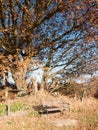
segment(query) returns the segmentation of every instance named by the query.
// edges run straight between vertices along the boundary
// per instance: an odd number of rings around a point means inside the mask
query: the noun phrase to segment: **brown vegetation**
[[[97,112],[98,106],[98,101],[95,99],[90,97],[85,100],[86,101],[82,102],[80,100],[72,98],[69,98],[65,96],[59,95],[59,97],[55,97],[51,96],[46,92],[46,93],[39,93],[37,96],[37,101],[36,98],[36,94],[35,96],[31,95],[30,96],[26,96],[22,98],[15,99],[11,104],[12,105],[17,103],[17,111],[16,110],[16,105],[13,106],[13,111],[16,111],[15,113],[11,112],[11,113],[10,117],[5,116],[1,116],[0,119],[0,125],[3,130],[5,130],[9,128],[11,130],[17,130],[22,129],[29,130],[56,130],[66,130],[70,129],[75,130],[97,130],[98,126],[98,110]],[[40,104],[40,99],[43,99],[47,101],[47,102],[49,101],[62,99],[65,103],[70,103],[70,114],[68,115],[67,116],[66,111],[62,116],[61,113],[49,114],[47,119],[47,115],[44,115],[40,116],[37,111],[32,108]],[[77,124],[74,126],[70,125],[66,126],[59,126],[59,127],[54,124],[54,120],[55,122],[57,119],[61,120],[72,119],[77,120],[78,124]],[[22,105],[23,103],[24,105]],[[25,109],[24,108],[25,105]]]

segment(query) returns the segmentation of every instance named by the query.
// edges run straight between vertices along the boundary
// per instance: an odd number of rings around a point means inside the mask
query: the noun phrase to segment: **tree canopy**
[[[63,66],[67,73],[78,72],[93,71],[98,68],[97,64],[98,58],[98,22],[97,18],[98,12],[98,0],[32,0],[0,0],[0,65],[2,71],[2,65],[7,66],[12,66],[14,62],[21,53],[25,53],[27,57],[38,56],[43,59],[47,60],[46,66],[51,67]]]

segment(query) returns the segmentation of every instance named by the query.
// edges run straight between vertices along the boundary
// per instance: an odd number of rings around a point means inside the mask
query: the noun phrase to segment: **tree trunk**
[[[28,72],[28,68],[30,61],[30,59],[28,59],[22,62],[18,62],[18,66],[17,64],[18,68],[13,68],[15,69],[12,68],[11,70],[12,76],[16,84],[17,90],[22,91],[24,91],[23,94],[26,90],[27,92],[28,83],[27,85],[26,78],[26,73]]]

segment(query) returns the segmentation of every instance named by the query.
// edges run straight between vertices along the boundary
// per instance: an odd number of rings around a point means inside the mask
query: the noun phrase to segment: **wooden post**
[[[10,99],[8,99],[7,102],[6,107],[7,115],[10,116]]]
[[[84,90],[81,98],[81,102],[83,103],[87,96],[87,92],[85,91]]]
[[[70,103],[65,103],[63,107],[64,107],[64,111],[63,112],[65,111],[68,117],[70,114]]]
[[[6,112],[9,117],[10,115],[10,100],[8,96],[8,87],[6,87],[5,92],[6,105]]]

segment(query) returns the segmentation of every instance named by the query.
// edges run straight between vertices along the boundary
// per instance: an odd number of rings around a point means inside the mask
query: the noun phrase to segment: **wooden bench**
[[[61,100],[52,100],[50,101],[41,101],[41,107],[39,111],[40,114],[45,114],[54,113],[61,112],[63,114],[66,109],[68,113],[69,111],[70,113],[70,104],[69,103],[65,103]]]

